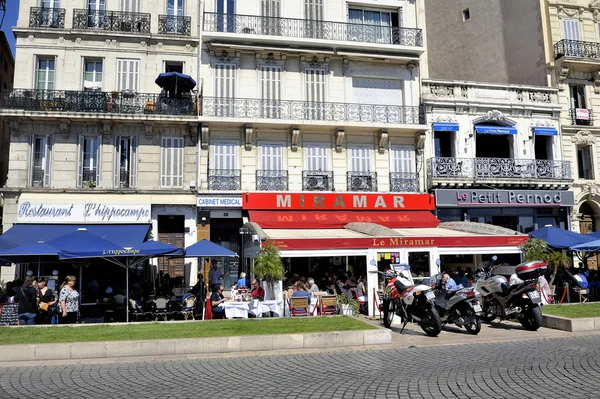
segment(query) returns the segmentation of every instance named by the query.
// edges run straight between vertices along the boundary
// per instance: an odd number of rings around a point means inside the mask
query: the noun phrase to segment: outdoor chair
[[[383,292],[381,291],[377,291],[373,288],[374,306],[375,310],[377,310],[380,318],[382,317],[383,305]]]
[[[353,299],[354,299],[358,302],[359,306],[359,313],[366,314],[368,314],[367,305],[368,307],[368,301],[361,301],[359,298],[358,291],[356,290],[352,290]]]
[[[154,313],[153,312],[156,322],[161,317],[164,321],[168,321],[169,306],[169,298],[163,297],[158,297],[153,300]]]
[[[130,320],[139,321],[141,320],[139,319],[146,320],[149,316],[153,315],[149,312],[144,312],[134,299],[129,299],[129,304]]]
[[[204,320],[212,320],[212,304],[210,298],[207,298],[206,300],[205,313]]]
[[[301,316],[309,316],[309,309],[310,303],[308,297],[291,297],[289,300],[289,306],[290,312],[292,317]]]
[[[182,301],[182,307],[181,312],[184,316],[184,320],[188,320],[188,316],[189,318],[190,316],[191,320],[194,320],[194,313],[195,313],[197,297],[195,295],[187,293],[183,296]]]
[[[320,300],[320,314],[323,315],[333,315],[338,313],[337,302],[337,296],[333,295],[329,295],[325,296],[322,296]]]

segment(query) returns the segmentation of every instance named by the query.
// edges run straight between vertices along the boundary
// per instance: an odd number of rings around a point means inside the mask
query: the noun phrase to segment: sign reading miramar
[[[151,209],[150,205],[119,205],[95,203],[90,202],[83,204],[55,204],[33,203],[27,201],[19,204],[17,216],[17,222],[22,223],[93,223],[100,222],[123,223],[147,223],[151,221]]]

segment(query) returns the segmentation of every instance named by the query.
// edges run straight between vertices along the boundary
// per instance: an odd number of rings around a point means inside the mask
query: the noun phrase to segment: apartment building
[[[0,31],[0,90],[12,90],[14,74],[14,59],[6,37],[4,32]],[[0,187],[3,187],[7,179],[9,159],[10,141],[9,124],[6,118],[0,117]],[[2,232],[1,222],[2,220],[3,196],[0,194],[0,232]]]

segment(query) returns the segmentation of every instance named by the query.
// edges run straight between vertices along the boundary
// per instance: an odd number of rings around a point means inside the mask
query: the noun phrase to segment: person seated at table
[[[240,274],[240,278],[238,279],[237,284],[238,289],[243,287],[247,287],[247,283],[246,274],[245,272],[241,272]]]
[[[314,292],[319,292],[319,288],[315,283],[314,279],[311,277],[309,277],[309,278],[306,285],[308,289],[308,292],[312,294]]]
[[[310,301],[311,294],[305,289],[304,285],[299,282],[293,286],[294,291],[291,295],[291,297],[306,297]]]
[[[251,294],[252,298],[255,299],[264,300],[265,292],[263,288],[261,287],[256,279],[253,279],[251,285],[252,289]]]
[[[216,315],[218,316],[215,318],[223,318],[225,309],[218,305],[227,301],[228,299],[223,296],[224,286],[221,284],[215,284],[212,289],[212,293],[210,299],[211,301],[213,317]]]

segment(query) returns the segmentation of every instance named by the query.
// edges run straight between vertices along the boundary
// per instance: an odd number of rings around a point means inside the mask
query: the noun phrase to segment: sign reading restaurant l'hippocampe
[[[99,222],[122,223],[147,223],[151,221],[151,208],[149,204],[145,205],[119,205],[88,202],[84,204],[55,204],[33,203],[26,201],[19,203],[17,215],[17,223],[95,223]]]

